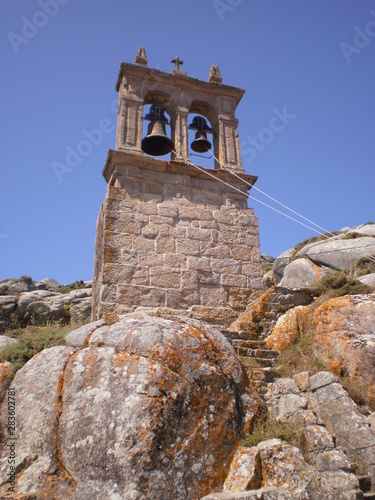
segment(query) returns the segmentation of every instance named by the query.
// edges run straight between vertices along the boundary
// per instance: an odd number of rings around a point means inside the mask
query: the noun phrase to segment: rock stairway
[[[266,348],[264,340],[259,340],[257,332],[251,331],[232,332],[227,330],[222,330],[222,332],[231,343],[237,353],[242,359],[243,364],[248,375],[252,382],[252,384],[259,394],[263,396],[267,391],[268,384],[274,382],[275,371],[274,366],[278,357],[277,353]]]
[[[363,500],[375,500],[375,492],[371,490],[371,485],[372,485],[371,481],[371,477],[367,475],[363,475],[365,476],[357,476],[359,481],[359,486],[361,490],[363,493]]]

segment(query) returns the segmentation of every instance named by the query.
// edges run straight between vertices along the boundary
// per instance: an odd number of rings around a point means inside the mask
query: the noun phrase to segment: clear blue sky
[[[118,98],[114,88],[121,61],[133,62],[139,45],[145,46],[149,66],[169,72],[173,69],[169,59],[177,55],[184,60],[183,68],[190,76],[206,80],[211,63],[219,66],[224,83],[247,90],[237,109],[244,164],[247,173],[259,175],[258,187],[330,231],[375,220],[375,5],[374,1],[324,0],[212,0],[166,1],[42,0],[2,0],[0,6],[0,46],[2,66],[1,88],[0,279],[28,274],[36,280],[52,277],[63,283],[92,278],[96,218],[107,188],[101,173],[108,149],[115,147],[115,115],[112,104]],[[314,233],[254,202],[250,202],[259,218],[261,252],[276,256]],[[102,139],[72,172],[65,174],[60,183],[52,168],[53,162],[64,162],[69,147],[75,149],[87,131],[97,128],[104,118],[109,126]],[[276,124],[275,109],[293,116],[284,128],[270,133],[270,124]],[[259,149],[249,144],[255,138]]]

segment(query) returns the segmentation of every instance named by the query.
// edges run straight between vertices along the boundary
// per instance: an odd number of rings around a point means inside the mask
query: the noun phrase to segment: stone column
[[[238,121],[237,119],[228,119],[219,114],[218,120],[219,124],[218,140],[219,144],[218,151],[218,159],[225,167],[237,172],[244,172],[242,165],[240,145],[237,131]]]
[[[189,110],[185,107],[180,106],[176,108],[174,115],[171,117],[172,135],[172,139],[174,143],[174,147],[177,154],[177,158],[172,153],[172,158],[175,160],[189,160],[188,149],[188,118]]]
[[[143,129],[143,101],[136,99],[130,99],[126,97],[121,97],[120,99],[118,113],[117,126],[116,149],[126,149],[138,154],[142,154],[141,145]]]

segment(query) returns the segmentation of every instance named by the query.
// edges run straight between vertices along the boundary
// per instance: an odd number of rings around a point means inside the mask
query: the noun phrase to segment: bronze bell
[[[164,114],[164,109],[159,106],[153,105],[150,108],[150,112],[144,118],[151,121],[148,127],[147,136],[142,140],[141,147],[144,152],[152,156],[161,156],[170,153],[174,146],[173,141],[167,136],[165,125],[169,123]]]
[[[195,140],[191,144],[191,149],[198,153],[203,153],[209,151],[213,145],[207,140],[207,131],[212,133],[212,129],[207,125],[207,121],[201,116],[197,116],[193,118],[193,122],[189,125],[189,129],[197,130],[195,136]]]

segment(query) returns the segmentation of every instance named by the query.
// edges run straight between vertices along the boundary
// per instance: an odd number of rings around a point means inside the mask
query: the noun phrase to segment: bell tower
[[[252,290],[263,288],[260,260],[258,222],[253,210],[247,206],[247,192],[258,177],[244,174],[235,111],[245,90],[223,84],[219,69],[212,65],[207,82],[190,77],[179,67],[184,63],[177,57],[171,61],[175,66],[170,74],[148,67],[145,51],[140,46],[134,64],[121,63],[116,85],[119,96],[116,149],[108,152],[103,172],[108,188],[97,222],[93,288],[93,320],[98,319],[105,312],[125,313],[144,307],[163,307],[186,311],[190,316],[219,325],[229,324],[245,307]],[[205,168],[191,161],[189,155],[189,129],[196,132],[190,149],[199,154],[213,150],[213,168]],[[143,119],[148,121],[147,134],[143,137]]]

